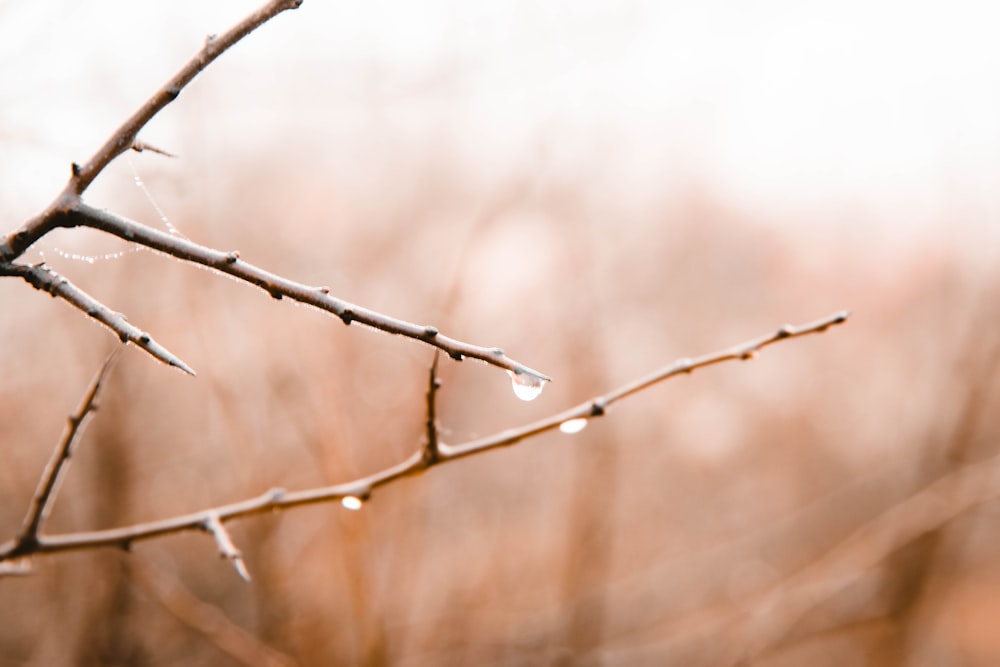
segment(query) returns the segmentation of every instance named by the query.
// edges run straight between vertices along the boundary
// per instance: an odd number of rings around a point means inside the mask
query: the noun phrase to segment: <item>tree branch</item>
[[[61,193],[43,213],[28,221],[19,229],[9,235],[0,247],[0,262],[12,261],[18,257],[34,243],[54,228],[52,216],[61,210],[66,210],[79,201],[80,196],[106,167],[119,155],[136,145],[137,135],[153,117],[178,97],[181,92],[194,78],[217,58],[247,35],[281,12],[298,7],[303,0],[271,0],[219,36],[209,35],[202,47],[179,71],[139,107],[127,120],[123,122],[91,157],[81,165],[73,162],[71,177]]]
[[[529,425],[453,447],[443,447],[443,458],[448,459],[458,458],[498,447],[511,445],[521,440],[565,426],[563,430],[572,433],[581,431],[585,424],[582,420],[604,416],[611,405],[665,380],[678,375],[690,373],[701,368],[727,361],[755,359],[764,347],[783,340],[825,332],[829,327],[844,323],[849,317],[849,311],[842,311],[828,317],[799,326],[784,325],[772,334],[740,344],[728,349],[707,354],[693,359],[685,358],[598,397],[593,398],[567,410]]]
[[[81,195],[112,160],[127,150],[153,150],[170,155],[137,139],[139,131],[206,67],[234,44],[271,18],[284,11],[298,7],[302,0],[271,0],[222,35],[209,37],[200,51],[123,123],[83,165],[73,164],[72,176],[58,197],[40,214],[9,235],[0,246],[0,275],[18,276],[39,289],[61,298],[113,330],[123,342],[131,341],[161,361],[195,374],[183,361],[158,344],[146,333],[128,324],[124,318],[43,265],[27,266],[14,263],[31,245],[58,227],[90,227],[186,261],[208,267],[258,286],[277,299],[287,297],[334,314],[346,324],[357,322],[384,332],[404,336],[436,347],[455,359],[473,358],[509,371],[516,383],[539,387],[550,378],[505,355],[501,349],[473,345],[440,334],[435,327],[410,323],[333,297],[327,287],[311,287],[283,278],[240,260],[238,252],[221,252],[151,228],[90,206],[82,201]]]
[[[441,386],[441,383],[437,376],[437,369],[439,354],[435,353],[434,359],[430,369],[428,387],[426,395],[426,418],[425,422],[426,440],[424,444],[423,457],[428,466],[437,463],[440,457],[440,447],[436,411],[436,399],[437,393]]]
[[[308,505],[342,500],[349,497],[367,500],[375,489],[406,477],[422,473],[432,466],[519,442],[552,430],[569,421],[604,416],[610,405],[672,377],[725,361],[754,358],[759,350],[776,342],[826,331],[830,327],[845,322],[849,314],[845,311],[799,327],[783,326],[774,333],[731,348],[692,359],[683,359],[659,371],[550,417],[519,428],[507,430],[490,437],[451,447],[438,441],[436,427],[432,427],[437,386],[436,373],[433,367],[427,396],[428,414],[428,438],[437,442],[437,457],[429,458],[426,445],[402,462],[368,476],[346,483],[294,492],[274,488],[257,497],[185,515],[119,528],[51,536],[38,535],[29,554],[46,554],[111,546],[127,549],[135,542],[189,530],[211,530],[210,526],[235,519]],[[17,542],[0,545],[0,563],[26,554],[16,550]]]
[[[37,548],[40,530],[55,501],[59,482],[66,469],[75,444],[81,434],[87,417],[98,409],[97,398],[117,356],[117,352],[113,352],[106,360],[92,381],[77,410],[69,416],[66,429],[43,472],[10,554],[14,558],[32,552]]]
[[[179,369],[193,376],[196,372],[182,360],[154,340],[148,333],[129,323],[123,314],[112,310],[59,274],[44,264],[27,265],[0,262],[0,276],[6,275],[20,277],[37,289],[49,293],[52,297],[62,299],[113,331],[123,343],[131,342],[162,362]]]
[[[387,333],[404,336],[432,346],[445,352],[454,359],[473,358],[522,376],[532,378],[541,383],[549,381],[549,377],[507,356],[501,349],[474,345],[441,334],[435,327],[410,323],[348,302],[332,296],[328,287],[307,286],[267,271],[241,259],[238,251],[225,252],[207,247],[80,202],[58,220],[59,227],[89,227],[166,254],[172,257],[203,266],[239,279],[258,287],[277,299],[286,297],[335,315],[348,325],[356,322]]]

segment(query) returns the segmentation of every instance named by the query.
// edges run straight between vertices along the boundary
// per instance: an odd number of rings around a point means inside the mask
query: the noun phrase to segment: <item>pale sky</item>
[[[306,0],[301,9],[278,18],[215,64],[238,73],[226,85],[246,86],[258,67],[281,73],[283,89],[255,104],[278,104],[288,91],[311,89],[338,96],[338,108],[349,111],[363,93],[366,72],[380,72],[380,95],[405,97],[399,114],[453,114],[455,131],[476,160],[513,160],[541,134],[550,133],[556,165],[608,159],[623,191],[653,190],[696,177],[739,204],[797,212],[839,205],[859,208],[869,215],[912,220],[944,217],[959,201],[989,226],[1000,212],[1000,102],[1000,4],[985,0],[934,2],[881,0],[811,3],[789,0],[759,2],[589,1],[427,2]],[[38,210],[64,182],[67,161],[88,155],[122,117],[166,78],[198,45],[204,34],[223,30],[257,4],[243,1],[138,3],[121,1],[14,3],[0,1],[0,204],[17,218]],[[446,107],[412,103],[412,97],[441,80],[447,90]]]

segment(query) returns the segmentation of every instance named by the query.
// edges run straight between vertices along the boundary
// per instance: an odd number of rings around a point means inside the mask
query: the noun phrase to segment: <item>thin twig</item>
[[[690,373],[698,369],[727,361],[755,359],[762,348],[783,340],[825,332],[829,327],[844,323],[850,315],[848,311],[841,312],[801,326],[782,325],[775,333],[746,342],[725,350],[710,353],[693,359],[685,358],[598,397],[593,398],[565,411],[528,425],[453,447],[443,447],[443,459],[453,459],[512,444],[524,439],[555,429],[572,420],[585,420],[603,416],[611,405],[665,380],[678,375]]]
[[[7,275],[20,277],[37,289],[48,293],[52,296],[62,299],[113,331],[123,343],[130,342],[164,363],[177,368],[193,376],[196,372],[180,358],[155,341],[148,333],[129,323],[124,315],[111,309],[44,264],[27,265],[12,263],[0,263],[0,276]]]
[[[60,441],[51,456],[41,476],[37,487],[14,543],[10,556],[14,557],[34,551],[38,545],[39,533],[43,523],[47,518],[56,499],[60,480],[65,472],[73,451],[73,447],[82,433],[87,417],[98,409],[97,398],[117,356],[117,352],[113,352],[105,361],[92,381],[77,410],[68,417],[67,426]]]
[[[441,382],[437,375],[439,353],[436,352],[429,373],[428,389],[426,395],[426,420],[425,424],[426,434],[426,439],[423,452],[425,461],[428,466],[435,464],[439,460],[440,454],[436,410],[436,399],[437,393],[441,386]]]
[[[219,36],[211,35],[205,40],[203,47],[111,134],[102,146],[83,164],[73,163],[70,178],[63,190],[44,212],[26,222],[21,228],[10,234],[0,246],[0,262],[10,261],[17,258],[34,243],[55,227],[54,216],[78,203],[82,194],[105,168],[119,155],[136,145],[137,135],[155,115],[176,99],[184,88],[202,71],[228,49],[276,15],[299,6],[303,0],[271,0]]]
[[[211,533],[216,543],[220,556],[231,561],[239,576],[246,582],[250,582],[251,578],[243,560],[241,551],[234,544],[228,532],[219,519],[217,514],[209,513],[202,525],[203,529]]]
[[[175,235],[160,231],[110,212],[98,209],[81,202],[60,219],[59,227],[90,227],[185,261],[207,267],[257,286],[276,299],[287,298],[333,314],[346,324],[357,323],[391,334],[404,336],[432,346],[445,352],[454,359],[474,358],[513,373],[531,377],[546,383],[550,378],[508,356],[499,348],[474,345],[441,334],[436,327],[407,322],[348,302],[332,296],[328,287],[308,286],[269,272],[241,259],[238,251],[222,251],[203,246]]]
[[[47,268],[15,264],[15,260],[39,239],[59,227],[90,227],[186,261],[206,266],[258,286],[275,298],[287,297],[334,314],[346,324],[356,322],[387,333],[405,336],[443,350],[455,359],[474,358],[506,370],[539,385],[550,378],[506,356],[499,348],[473,345],[440,334],[435,327],[410,323],[333,297],[327,287],[312,287],[283,278],[240,260],[238,252],[224,252],[205,247],[174,235],[166,234],[83,203],[81,195],[112,160],[127,150],[150,150],[171,155],[138,139],[138,133],[156,114],[176,98],[195,77],[226,50],[271,18],[284,11],[298,7],[302,0],[271,0],[222,35],[209,37],[201,50],[114,132],[90,159],[81,165],[74,163],[71,178],[57,198],[40,214],[6,237],[0,245],[0,275],[19,276],[37,288],[63,299],[115,331],[123,341],[131,341],[158,359],[193,374],[192,370],[180,359],[154,342],[149,335],[126,323],[123,316],[114,312]]]
[[[128,549],[135,542],[189,530],[204,529],[214,521],[221,522],[308,505],[342,500],[348,497],[367,500],[375,489],[406,477],[422,473],[436,463],[443,463],[522,441],[557,428],[565,421],[603,416],[610,405],[666,379],[724,361],[751,358],[763,347],[780,341],[825,331],[830,327],[847,321],[848,313],[842,312],[823,319],[797,327],[783,326],[775,333],[729,349],[678,362],[660,371],[548,418],[520,428],[508,430],[491,437],[455,446],[437,442],[438,455],[432,464],[428,460],[423,447],[404,461],[376,473],[346,483],[294,492],[274,488],[257,497],[189,514],[120,528],[38,537],[32,553],[45,554],[110,546]],[[13,544],[0,545],[0,562],[13,557]],[[436,388],[428,393],[428,408],[432,409]]]

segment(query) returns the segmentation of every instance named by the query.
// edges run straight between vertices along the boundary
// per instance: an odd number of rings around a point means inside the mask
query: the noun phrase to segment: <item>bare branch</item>
[[[104,382],[117,356],[116,351],[107,358],[92,381],[77,410],[69,416],[66,429],[44,470],[15,541],[11,556],[31,552],[37,547],[39,531],[43,523],[48,516],[57,495],[59,482],[72,455],[73,447],[81,434],[88,416],[97,410],[97,399]]]
[[[72,208],[59,222],[61,227],[89,227],[164,253],[178,259],[201,265],[255,285],[277,299],[288,298],[333,314],[349,325],[356,322],[387,333],[404,336],[435,347],[445,352],[454,359],[473,358],[520,375],[533,378],[540,382],[547,382],[551,378],[505,355],[501,349],[474,345],[441,334],[435,327],[410,323],[339,299],[331,295],[328,287],[308,286],[269,272],[241,259],[238,251],[225,252],[200,245],[184,238],[158,230],[109,212],[98,209],[81,202]]]
[[[119,528],[51,536],[38,535],[32,554],[45,554],[110,546],[128,549],[134,542],[194,529],[211,530],[212,525],[235,519],[308,505],[342,500],[351,497],[364,501],[369,498],[374,489],[423,472],[429,467],[528,439],[557,428],[566,421],[603,416],[610,405],[668,378],[724,361],[750,358],[762,348],[775,342],[825,331],[832,326],[846,321],[849,313],[841,312],[823,319],[797,327],[783,326],[775,333],[729,349],[676,363],[660,371],[548,418],[520,428],[508,430],[491,437],[455,446],[449,446],[437,440],[436,428],[432,427],[436,390],[436,373],[433,367],[428,394],[428,435],[437,441],[437,457],[429,461],[425,446],[402,462],[368,476],[346,483],[294,492],[276,488],[254,498],[186,515]],[[14,553],[14,544],[0,545],[0,562],[21,554]]]
[[[7,237],[4,243],[0,243],[0,262],[13,261],[35,242],[57,226],[53,216],[78,202],[82,194],[105,168],[119,155],[135,146],[138,134],[153,117],[178,97],[182,90],[204,69],[233,45],[275,16],[286,10],[297,8],[303,0],[270,0],[221,35],[210,35],[200,50],[169,80],[162,86],[116,129],[95,154],[82,164],[72,163],[71,177],[61,193],[44,212],[31,219]]]
[[[449,459],[457,458],[502,446],[506,446],[557,428],[569,422],[574,422],[575,431],[583,427],[578,421],[603,416],[611,405],[647,388],[677,375],[690,373],[698,369],[727,361],[755,359],[762,348],[783,340],[824,332],[830,327],[846,322],[850,312],[843,311],[828,317],[799,326],[784,325],[772,334],[746,342],[725,350],[714,352],[692,359],[681,359],[668,366],[620,387],[602,396],[593,398],[565,411],[531,424],[458,446],[445,448],[444,458]]]
[[[220,556],[230,560],[240,577],[246,582],[250,582],[251,578],[243,560],[241,552],[233,543],[230,536],[216,513],[209,513],[202,525],[203,529],[211,533],[215,539]]]
[[[158,147],[136,139],[133,142],[130,148],[134,151],[139,153],[147,151],[167,157],[174,158],[178,157],[175,154]]]
[[[162,362],[179,369],[193,376],[196,372],[182,360],[154,340],[148,333],[129,323],[123,314],[112,310],[56,272],[44,264],[37,264],[29,266],[13,263],[0,263],[0,276],[7,275],[20,277],[37,289],[64,300],[113,331],[123,343],[131,342]]]
[[[428,466],[438,462],[440,456],[439,447],[438,431],[436,419],[436,395],[442,384],[437,376],[437,368],[439,355],[436,351],[430,370],[428,388],[426,395],[426,439],[423,452],[424,459]]]
[[[94,228],[186,261],[206,266],[256,285],[278,299],[287,297],[334,314],[346,324],[357,322],[384,332],[403,336],[426,343],[446,352],[454,359],[474,358],[508,371],[528,384],[539,387],[550,378],[508,357],[500,349],[473,345],[440,334],[435,327],[406,322],[333,297],[327,287],[310,287],[284,278],[239,260],[239,252],[221,252],[150,228],[88,205],[81,200],[81,195],[106,166],[116,157],[127,150],[151,150],[165,155],[169,153],[139,140],[137,134],[155,115],[174,99],[191,80],[227,49],[275,15],[300,5],[302,0],[272,0],[222,35],[209,37],[202,49],[115,131],[98,151],[82,165],[73,164],[72,176],[62,192],[43,212],[6,237],[0,245],[0,275],[17,275],[36,287],[65,300],[115,331],[122,341],[131,341],[162,361],[194,374],[184,362],[151,339],[149,335],[128,324],[123,316],[110,310],[54,272],[40,265],[28,267],[14,263],[31,245],[56,228],[83,226]]]
[[[75,169],[67,188],[77,195],[82,194],[93,181],[114,158],[132,147],[139,132],[161,110],[176,99],[184,88],[202,71],[223,53],[257,28],[281,12],[299,7],[303,0],[271,0],[221,35],[211,35],[206,39],[202,48],[168,81],[125,121],[87,161]]]

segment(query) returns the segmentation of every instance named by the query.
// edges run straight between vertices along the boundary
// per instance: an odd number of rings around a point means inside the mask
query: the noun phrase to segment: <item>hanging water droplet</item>
[[[513,391],[516,397],[524,401],[532,401],[541,394],[544,387],[545,380],[537,376],[526,373],[520,373],[512,371],[507,371],[511,378]]]
[[[559,429],[562,433],[569,434],[575,434],[580,432],[585,429],[588,424],[588,420],[584,418],[575,418],[564,421],[560,424]]]
[[[359,498],[355,496],[347,496],[342,499],[341,503],[344,508],[352,511],[356,511],[362,509],[363,501]]]

